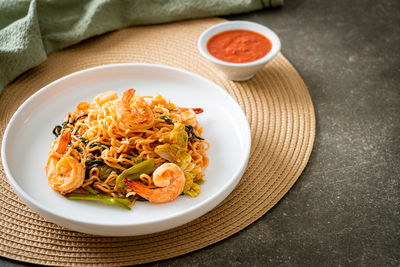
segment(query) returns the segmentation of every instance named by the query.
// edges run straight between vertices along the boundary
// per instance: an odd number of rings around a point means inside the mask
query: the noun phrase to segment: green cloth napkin
[[[283,5],[283,0],[172,0],[168,1],[160,0],[94,0],[88,1],[76,0],[0,0],[0,90],[20,74],[44,61],[49,53],[77,43],[92,36],[98,35],[127,26],[162,23],[179,20],[240,13],[261,9],[265,7],[278,6]]]

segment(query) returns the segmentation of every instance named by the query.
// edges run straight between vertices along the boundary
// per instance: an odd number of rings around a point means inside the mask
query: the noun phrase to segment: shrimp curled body
[[[154,124],[154,116],[153,112],[151,108],[146,101],[139,97],[134,97],[135,91],[134,89],[129,89],[124,92],[120,100],[115,103],[115,110],[118,122],[120,123],[121,128],[128,129],[134,131],[141,130],[145,130],[151,128]]]
[[[125,178],[125,184],[135,191],[137,194],[146,199],[151,203],[164,203],[172,201],[182,193],[186,180],[183,172],[176,164],[172,163],[164,163],[154,171],[152,179],[154,184],[159,188],[150,188],[137,181],[132,181]]]
[[[72,192],[78,188],[82,185],[85,177],[85,170],[82,166],[77,159],[69,155],[66,155],[67,147],[70,141],[70,132],[66,131],[63,131],[59,138],[54,142],[49,154],[48,160],[45,168],[48,178],[48,182],[51,188],[63,194]]]

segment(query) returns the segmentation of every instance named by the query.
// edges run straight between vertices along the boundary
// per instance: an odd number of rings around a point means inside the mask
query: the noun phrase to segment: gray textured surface
[[[259,266],[263,265],[282,266],[400,266],[400,72],[400,1],[293,1],[287,0],[283,8],[256,12],[227,18],[255,21],[270,27],[280,36],[284,54],[300,73],[308,87],[314,103],[317,122],[317,133],[313,151],[308,166],[290,191],[274,208],[253,224],[236,234],[218,243],[192,253],[172,259],[151,264],[146,266]],[[0,258],[0,264],[19,267],[20,263]]]

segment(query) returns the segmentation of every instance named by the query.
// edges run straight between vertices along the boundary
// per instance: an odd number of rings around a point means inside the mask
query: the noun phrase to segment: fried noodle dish
[[[92,102],[82,102],[77,105],[76,111],[67,114],[63,123],[54,127],[53,132],[56,137],[51,147],[45,169],[47,174],[50,187],[70,199],[91,200],[100,201],[129,209],[134,205],[137,200],[153,203],[164,203],[172,201],[182,194],[197,197],[200,192],[200,186],[203,182],[204,171],[209,162],[205,152],[209,147],[209,143],[201,137],[202,131],[198,124],[196,115],[204,111],[200,108],[187,108],[179,107],[159,95],[152,97],[135,95],[135,89],[128,89],[119,98],[116,92],[110,91],[97,95]]]

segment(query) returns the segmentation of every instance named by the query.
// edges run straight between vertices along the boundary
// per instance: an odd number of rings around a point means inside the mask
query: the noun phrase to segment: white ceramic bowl
[[[199,37],[198,44],[198,49],[203,56],[214,64],[223,72],[226,78],[235,81],[243,81],[251,79],[259,69],[263,67],[266,63],[274,58],[280,52],[281,45],[279,37],[271,30],[263,25],[247,21],[230,21],[224,23],[218,24],[209,28]],[[229,30],[248,30],[256,32],[264,36],[270,40],[272,44],[272,48],[263,58],[247,63],[232,63],[220,60],[210,54],[207,48],[207,41],[213,36],[217,34]]]
[[[72,74],[53,82],[34,94],[15,112],[6,129],[2,145],[2,158],[5,172],[9,182],[20,198],[33,210],[48,220],[73,230],[91,234],[113,236],[129,236],[153,233],[176,227],[197,218],[214,208],[232,191],[239,181],[246,167],[251,143],[250,130],[246,117],[240,107],[226,91],[210,81],[196,74],[183,70],[161,65],[143,64],[132,64],[107,65],[85,70]],[[179,106],[204,108],[204,112],[198,115],[199,124],[204,130],[203,137],[210,142],[210,148],[207,153],[210,162],[205,171],[205,182],[198,197],[180,196],[172,202],[163,204],[151,204],[147,202],[138,202],[130,211],[102,203],[69,200],[49,187],[44,169],[51,143],[54,139],[52,128],[63,121],[65,113],[75,110],[77,103],[90,101],[99,93],[111,90],[121,93],[129,88],[135,88],[138,95],[155,95],[159,93]]]

